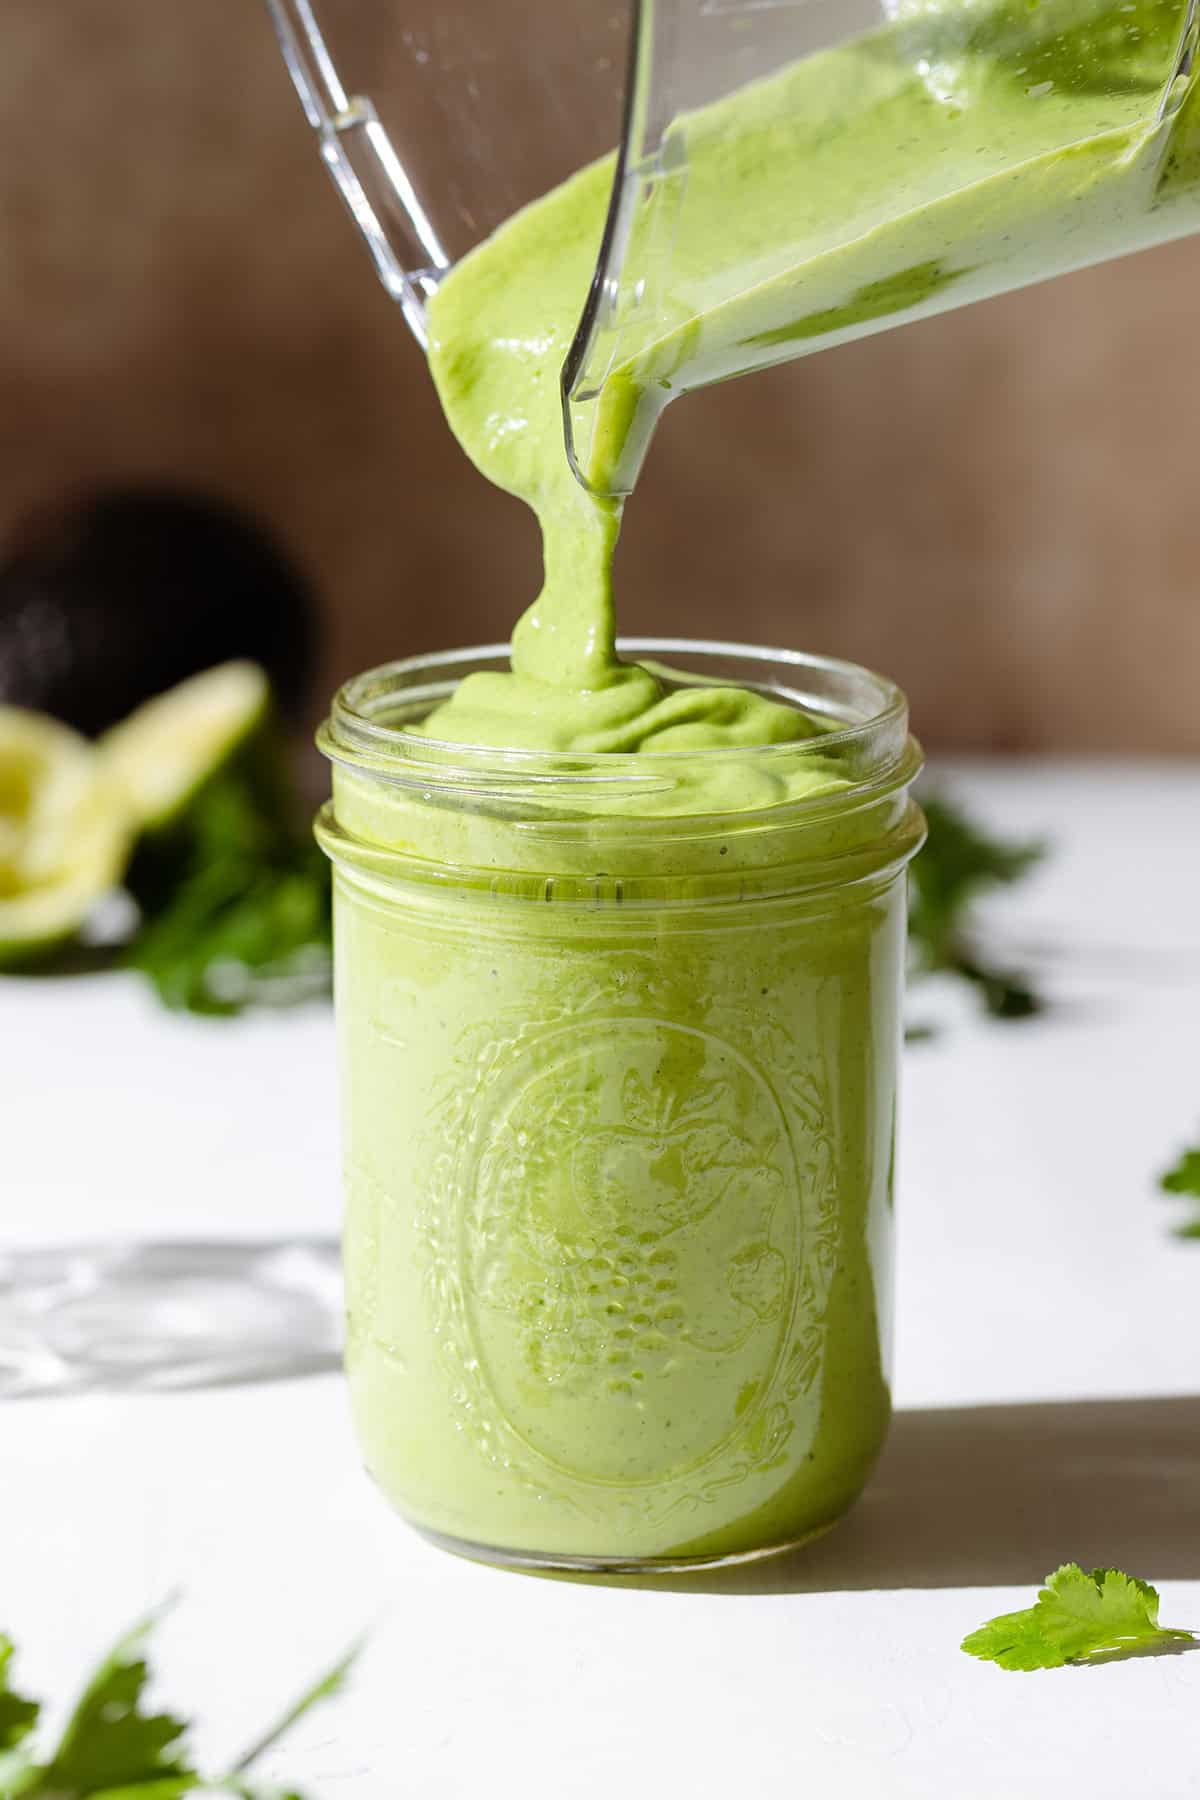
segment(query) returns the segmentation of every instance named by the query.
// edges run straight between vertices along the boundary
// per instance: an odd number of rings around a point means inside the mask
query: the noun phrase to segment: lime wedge
[[[93,745],[69,728],[35,712],[0,705],[0,967],[17,963],[72,936],[99,898],[120,881],[129,848],[131,828],[127,804]]]
[[[99,739],[99,749],[107,770],[125,794],[139,828],[152,833],[169,826],[184,814],[199,791],[234,759],[262,727],[271,709],[268,678],[255,663],[239,661],[223,664],[191,678],[147,702]]]

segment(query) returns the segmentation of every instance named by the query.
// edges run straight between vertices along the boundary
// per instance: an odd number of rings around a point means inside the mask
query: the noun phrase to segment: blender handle
[[[346,93],[312,10],[311,0],[265,0],[284,58],[308,122],[318,135],[321,157],[345,206],[366,241],[382,284],[397,303],[422,348],[426,344],[425,304],[451,261],[412,185],[369,96]]]
[[[670,263],[674,227],[686,186],[686,149],[682,133],[672,129],[679,101],[680,54],[695,18],[714,5],[744,5],[746,0],[630,0],[631,25],[626,62],[621,135],[602,243],[581,317],[560,376],[565,449],[573,471],[586,488],[593,441],[604,423],[607,378],[633,343],[652,334]],[[435,228],[369,95],[348,92],[318,19],[320,0],[265,0],[282,52],[309,124],[318,135],[321,157],[346,207],[367,244],[379,276],[423,348],[427,341],[426,306],[454,259]],[[655,421],[643,407],[628,432],[610,486],[598,491],[619,495],[630,490]]]

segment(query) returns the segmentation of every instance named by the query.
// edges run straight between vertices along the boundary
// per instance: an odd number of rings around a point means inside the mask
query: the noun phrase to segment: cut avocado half
[[[254,662],[238,661],[224,664],[191,678],[147,702],[99,739],[98,747],[106,769],[124,794],[139,828],[150,833],[165,830],[184,815],[203,787],[235,760],[264,726],[272,705],[267,675]]]
[[[95,747],[73,730],[39,713],[0,705],[0,966],[9,967],[31,959],[73,936],[98,900],[120,881],[133,834],[128,803]]]

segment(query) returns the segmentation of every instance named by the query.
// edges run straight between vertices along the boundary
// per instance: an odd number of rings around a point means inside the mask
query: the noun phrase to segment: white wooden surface
[[[945,1028],[908,1054],[902,1149],[896,1430],[878,1478],[854,1519],[802,1558],[755,1572],[640,1588],[536,1580],[474,1567],[431,1551],[391,1517],[359,1473],[337,1376],[153,1397],[36,1398],[0,1406],[0,1622],[20,1643],[23,1685],[62,1696],[106,1638],[173,1588],[185,1596],[162,1634],[162,1694],[200,1712],[202,1746],[219,1757],[364,1626],[373,1632],[352,1694],[306,1726],[276,1766],[323,1800],[438,1800],[481,1795],[785,1800],[1054,1800],[1200,1796],[1200,1653],[1023,1677],[972,1662],[957,1649],[965,1630],[1030,1598],[1038,1579],[1060,1559],[1115,1562],[1161,1585],[1165,1623],[1200,1626],[1200,1246],[1173,1241],[1152,1177],[1200,1120],[1200,768],[1005,764],[952,770],[956,792],[999,828],[1054,840],[1045,869],[988,909],[996,942],[1035,963],[1056,1004],[1032,1024],[985,1024],[953,990],[916,989],[909,1012]],[[0,982],[0,1189],[4,1243],[29,1246],[106,1236],[268,1237],[335,1230],[338,1204],[331,1019],[321,1010],[230,1025],[164,1017],[131,978]]]

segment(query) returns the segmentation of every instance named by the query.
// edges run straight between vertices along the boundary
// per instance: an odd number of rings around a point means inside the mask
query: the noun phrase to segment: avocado
[[[283,714],[302,717],[309,696],[318,638],[316,598],[309,582],[263,524],[221,498],[160,486],[105,489],[78,496],[30,516],[0,552],[0,702],[45,712],[91,737],[102,733],[154,695],[215,664],[245,658],[264,668]]]

